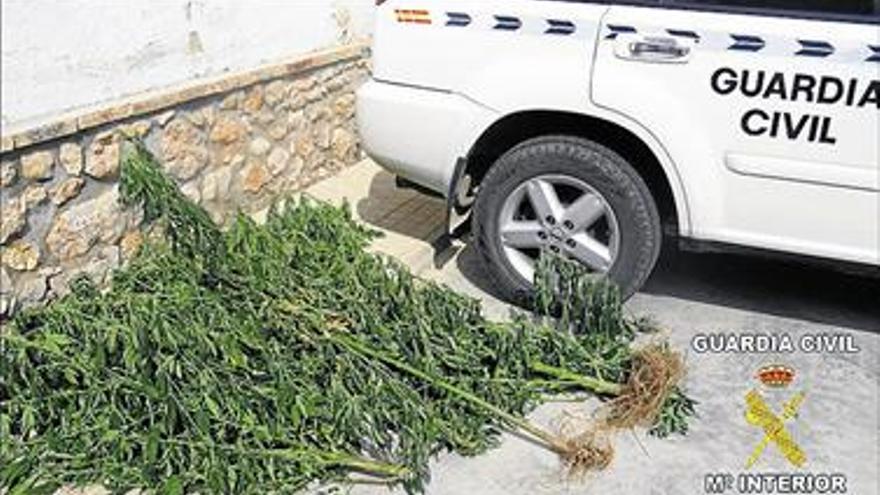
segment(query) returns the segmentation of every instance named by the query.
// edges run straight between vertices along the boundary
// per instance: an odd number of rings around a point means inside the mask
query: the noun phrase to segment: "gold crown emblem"
[[[795,370],[789,366],[781,365],[768,365],[759,369],[755,377],[765,385],[770,387],[779,388],[786,387],[791,384],[795,377]]]

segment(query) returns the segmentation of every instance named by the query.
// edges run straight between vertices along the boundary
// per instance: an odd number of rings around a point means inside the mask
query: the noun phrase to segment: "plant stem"
[[[532,362],[530,366],[532,370],[544,374],[549,375],[562,380],[575,383],[584,388],[597,394],[610,395],[619,395],[623,389],[620,384],[578,374],[569,370],[549,365],[539,362]]]
[[[383,353],[347,336],[337,335],[331,335],[326,337],[331,341],[367,358],[373,358],[431,384],[463,399],[495,415],[505,421],[529,433],[542,443],[548,449],[558,453],[564,453],[567,449],[555,436],[535,426],[527,421],[508,412],[469,392],[405,363]]]
[[[411,471],[405,466],[383,462],[346,454],[336,453],[325,455],[324,459],[329,463],[356,471],[384,478],[401,479],[411,474]]]
[[[196,446],[207,448],[217,448],[247,455],[268,456],[297,461],[301,460],[306,456],[314,456],[321,459],[324,464],[346,468],[382,478],[401,479],[411,474],[410,470],[405,466],[374,460],[352,454],[331,451],[327,452],[305,447],[266,449],[245,448],[238,446],[232,446],[213,444],[197,441],[184,441],[169,439],[163,439],[164,443],[177,445]],[[131,440],[137,440],[133,436]]]

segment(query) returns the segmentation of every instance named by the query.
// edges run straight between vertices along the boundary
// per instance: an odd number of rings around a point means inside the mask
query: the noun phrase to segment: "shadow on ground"
[[[871,276],[867,273],[859,274],[846,273],[829,266],[803,261],[774,259],[765,257],[736,254],[696,253],[669,248],[662,254],[655,271],[642,291],[649,294],[662,295],[817,323],[880,333],[880,277]]]
[[[798,261],[782,260],[735,254],[697,253],[680,250],[673,246],[664,250],[655,270],[642,291],[647,294],[670,297],[759,313],[801,320],[826,325],[880,333],[880,277],[839,272],[830,267]],[[482,261],[472,246],[468,245],[457,258],[458,269],[470,282],[481,290],[498,298],[498,292],[491,284]]]
[[[383,169],[371,179],[367,196],[359,200],[355,206],[358,216],[365,222],[375,227],[420,240],[430,242],[439,236],[444,226],[445,210],[445,202],[441,199],[431,197],[414,190],[396,187],[394,176]]]

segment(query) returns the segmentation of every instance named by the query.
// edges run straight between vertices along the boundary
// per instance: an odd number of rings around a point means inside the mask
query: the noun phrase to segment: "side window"
[[[781,11],[788,11],[797,13],[867,16],[868,17],[880,15],[880,0],[671,0],[671,3],[686,5],[697,7],[702,6],[721,8],[729,7],[733,9]]]

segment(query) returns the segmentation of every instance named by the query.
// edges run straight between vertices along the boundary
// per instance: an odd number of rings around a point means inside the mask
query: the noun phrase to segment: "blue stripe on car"
[[[626,33],[636,33],[637,29],[631,26],[619,25],[613,25],[609,24],[608,27],[611,32],[604,39],[615,39],[619,34]]]
[[[576,32],[576,25],[570,21],[564,20],[547,19],[549,27],[545,32],[545,34],[571,35]]]
[[[446,23],[447,26],[453,26],[462,27],[470,25],[472,20],[470,15],[465,13],[455,12],[447,12],[448,19]]]
[[[802,56],[825,57],[835,52],[834,47],[829,43],[825,41],[805,40],[798,40],[798,42],[801,46],[801,49],[794,55]]]
[[[672,36],[678,37],[689,38],[699,42],[701,36],[695,32],[690,30],[674,29],[666,29],[667,33]]]
[[[800,47],[795,56],[826,57],[835,53],[835,48],[831,43],[821,40],[808,40],[798,39]],[[734,42],[726,49],[738,51],[758,52],[767,46],[765,40],[759,36],[740,34],[729,34]],[[547,27],[543,34],[554,35],[573,35],[577,30],[576,24],[570,20],[546,19]],[[520,18],[508,15],[494,15],[495,24],[492,28],[497,30],[516,31],[522,27],[522,22]],[[473,20],[470,14],[462,12],[447,12],[447,26],[456,27],[465,27],[471,25]],[[604,38],[610,40],[616,39],[619,34],[639,32],[634,26],[607,24],[608,32]],[[701,35],[693,30],[669,28],[665,30],[670,36],[688,38],[697,42],[701,41]],[[867,45],[872,54],[864,61],[869,62],[880,62],[880,45]]]
[[[500,30],[508,30],[513,31],[517,30],[521,27],[522,23],[520,19],[516,17],[510,16],[505,16],[495,15],[496,24],[493,29]]]
[[[735,42],[727,48],[730,50],[745,51],[750,51],[754,52],[759,51],[764,48],[765,44],[764,40],[757,36],[732,34],[730,36]]]

